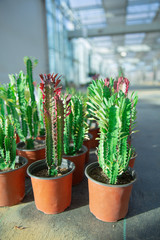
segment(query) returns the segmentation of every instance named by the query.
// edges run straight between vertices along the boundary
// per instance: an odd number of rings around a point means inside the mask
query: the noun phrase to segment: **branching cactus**
[[[67,155],[73,155],[79,151],[81,149],[86,132],[87,131],[88,133],[88,129],[86,128],[85,115],[85,110],[82,99],[80,96],[75,96],[72,96],[70,104],[71,108],[71,113],[67,118],[66,116],[65,122],[64,141],[64,153]]]
[[[44,119],[45,124],[46,140],[46,159],[48,167],[48,172],[50,176],[54,176],[57,175],[57,171],[59,166],[61,165],[63,152],[63,145],[64,125],[64,121],[66,117],[70,114],[70,108],[69,104],[71,96],[69,95],[64,95],[64,97],[62,97],[61,92],[61,87],[58,87],[58,86],[60,82],[60,77],[57,77],[57,74],[55,75],[52,74],[44,75],[41,74],[40,76],[42,83],[40,84],[40,88],[42,92],[43,96]]]
[[[0,170],[8,169],[9,168],[13,169],[15,168],[16,150],[16,142],[15,129],[10,117],[7,117],[5,120],[5,125],[4,123],[3,125],[4,121],[1,115],[0,118]]]
[[[98,123],[100,128],[100,142],[98,148],[98,158],[99,164],[103,171],[107,176],[109,180],[110,184],[116,184],[118,176],[127,170],[130,158],[131,158],[131,148],[128,143],[127,140],[130,133],[130,129],[134,130],[133,129],[136,117],[136,105],[139,98],[133,92],[131,100],[126,95],[126,88],[123,93],[124,88],[115,91],[114,80],[110,79],[109,84],[106,84],[106,79],[105,81],[101,80],[93,81],[88,89],[90,102],[88,104],[91,106],[92,116],[98,119]]]

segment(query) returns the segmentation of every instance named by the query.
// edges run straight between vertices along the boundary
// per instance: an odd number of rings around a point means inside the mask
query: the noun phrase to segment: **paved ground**
[[[127,217],[123,220],[119,221],[116,223],[104,223],[98,220],[90,213],[88,205],[88,195],[87,180],[85,177],[81,184],[73,187],[72,198],[72,204],[65,212],[55,215],[45,215],[36,209],[34,202],[32,190],[30,191],[31,186],[29,180],[26,181],[26,196],[21,204],[11,207],[0,208],[0,240],[58,240],[135,240],[160,240],[160,152],[160,88],[139,87],[138,90],[139,97],[137,127],[141,132],[136,133],[133,139],[133,144],[137,151],[138,155],[135,165],[135,169],[138,175],[138,179],[133,188]],[[97,160],[93,150],[90,155],[90,162]]]

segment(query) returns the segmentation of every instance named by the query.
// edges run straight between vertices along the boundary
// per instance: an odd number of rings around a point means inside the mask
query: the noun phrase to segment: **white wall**
[[[0,0],[0,83],[5,83],[9,82],[8,75],[10,73],[17,73],[21,70],[25,71],[25,67],[23,61],[23,56],[32,56],[38,59],[39,63],[34,70],[34,79],[39,81],[39,73],[48,73],[48,60],[47,39],[46,28],[45,5],[45,0]]]

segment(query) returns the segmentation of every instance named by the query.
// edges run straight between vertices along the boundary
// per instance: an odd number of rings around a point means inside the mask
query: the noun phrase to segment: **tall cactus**
[[[51,74],[45,75],[43,77],[42,73],[40,76],[42,83],[40,84],[40,88],[42,92],[43,96],[44,119],[45,124],[46,138],[46,159],[48,167],[48,174],[51,176],[55,176],[57,173],[57,167],[61,165],[62,160],[63,148],[63,144],[64,124],[64,120],[66,116],[70,114],[70,109],[69,104],[70,100],[70,96],[64,95],[64,98],[62,98],[61,93],[61,87],[58,87],[58,86],[60,82],[60,77],[57,77],[57,73],[56,75]]]
[[[34,90],[33,77],[32,68],[33,70],[33,65],[32,61],[29,57],[27,58],[28,57],[25,58],[26,64],[26,69],[27,71],[26,80],[28,84],[30,93],[31,101],[31,107],[34,108],[32,122],[33,120],[33,126],[32,126],[34,130],[33,133],[34,137],[37,137],[38,133],[38,122],[39,122],[37,106],[35,98]]]
[[[72,96],[70,104],[71,108],[71,113],[67,118],[66,116],[65,122],[64,141],[64,153],[67,155],[72,155],[76,153],[81,149],[84,139],[84,137],[86,132],[85,119],[84,115],[85,115],[83,102],[81,97],[74,95],[76,96]]]
[[[15,128],[13,124],[13,122],[10,117],[7,117],[5,120],[5,125],[3,124],[3,120],[1,116],[0,118],[0,170],[3,170],[9,168],[14,169],[15,165],[16,153],[16,143]]]
[[[92,116],[96,118],[98,122],[100,129],[100,142],[98,148],[98,158],[99,164],[103,171],[107,176],[111,184],[116,184],[118,176],[127,170],[130,158],[131,158],[131,148],[128,143],[127,140],[130,133],[130,129],[133,129],[134,124],[136,116],[135,111],[136,106],[137,102],[137,96],[133,94],[131,99],[127,98],[128,86],[128,80],[129,79],[125,80],[126,88],[119,87],[121,83],[124,83],[123,79],[119,79],[118,85],[113,79],[108,80],[105,79],[104,81],[102,80],[93,81],[88,90],[88,96],[90,100],[89,105],[91,106]]]

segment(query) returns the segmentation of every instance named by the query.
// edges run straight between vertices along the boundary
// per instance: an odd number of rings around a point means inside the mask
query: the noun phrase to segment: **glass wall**
[[[77,39],[69,40],[67,35],[67,31],[76,29],[77,25],[76,20],[72,18],[72,13],[67,0],[59,1],[61,0],[46,0],[46,11],[47,27],[48,47],[49,65],[49,69],[50,73],[58,73],[63,76],[62,79],[63,83],[72,83],[77,86],[82,85],[92,80],[91,76],[90,78],[91,73],[96,73],[101,75],[105,74],[105,64],[101,56],[95,52],[91,45],[90,41],[86,39],[82,38]]]
[[[67,33],[68,28],[70,27],[69,22],[67,18],[68,17],[63,14],[61,7],[60,1],[48,0],[46,0],[46,11],[47,29],[48,47],[49,65],[49,69],[50,73],[57,73],[63,76],[62,79],[63,82],[69,81],[69,82],[74,80],[72,71],[73,67],[73,53],[72,42],[68,40]],[[66,1],[62,1],[66,3],[68,2]]]

